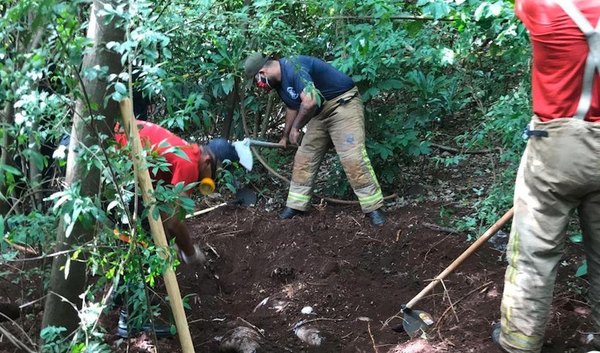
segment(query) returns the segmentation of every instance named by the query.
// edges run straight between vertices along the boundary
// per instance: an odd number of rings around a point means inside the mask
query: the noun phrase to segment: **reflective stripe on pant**
[[[567,225],[571,214],[577,208],[580,217],[590,279],[590,298],[594,320],[600,324],[600,135],[600,124],[568,118],[542,122],[534,117],[532,129],[547,131],[548,137],[532,137],[529,141],[518,171],[515,189],[514,203],[515,213],[507,253],[509,263],[505,276],[505,284],[501,308],[502,316],[500,342],[507,351],[513,353],[540,352],[544,341],[544,333],[550,310],[557,268],[564,251]]]
[[[307,126],[307,131],[295,156],[291,183],[286,206],[292,208],[304,211],[308,208],[315,178],[324,155],[332,142],[335,148],[350,184],[359,200],[363,212],[368,213],[380,208],[383,204],[383,198],[382,193],[365,148],[365,142],[363,105],[359,96],[344,103],[337,103],[341,98],[349,98],[358,93],[357,88],[353,89],[325,103],[322,112],[311,119]]]

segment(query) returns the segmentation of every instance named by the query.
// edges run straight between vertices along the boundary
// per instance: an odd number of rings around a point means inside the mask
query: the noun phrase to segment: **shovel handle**
[[[485,242],[503,226],[507,221],[511,219],[514,213],[514,208],[511,208],[493,225],[456,259],[442,272],[435,278],[418,294],[408,303],[406,305],[407,308],[411,308],[435,287],[438,283],[444,279],[454,270],[467,258],[473,253]]]
[[[251,146],[265,147],[270,148],[285,148],[285,146],[281,144],[272,142],[268,142],[264,141],[250,139],[249,142]]]

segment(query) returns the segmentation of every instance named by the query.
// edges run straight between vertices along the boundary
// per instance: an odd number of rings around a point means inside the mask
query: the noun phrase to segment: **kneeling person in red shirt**
[[[225,160],[234,162],[239,160],[236,150],[229,142],[221,138],[213,139],[206,145],[191,144],[161,126],[148,122],[137,120],[138,127],[142,146],[158,153],[170,164],[168,171],[160,171],[151,176],[155,182],[159,180],[172,185],[182,182],[186,184],[198,182],[206,178],[215,179],[217,166]],[[193,243],[187,228],[177,216],[162,215],[163,222],[168,238],[174,237],[184,263],[203,262],[205,258],[198,246]],[[127,138],[120,130],[115,136],[117,142],[123,146],[127,145]],[[173,152],[173,146],[185,153],[187,159]],[[186,193],[190,194],[194,189],[189,189]]]
[[[215,179],[218,165],[225,160],[238,161],[239,157],[234,146],[224,139],[218,138],[210,141],[205,145],[191,144],[164,128],[153,123],[137,120],[137,124],[142,146],[162,156],[169,165],[168,170],[150,174],[154,182],[159,181],[173,185],[180,183],[185,185],[201,181],[205,178]],[[205,262],[205,256],[199,246],[193,243],[188,229],[177,216],[161,214],[166,233],[169,238],[174,237],[182,259],[187,264]],[[120,295],[115,298],[115,304],[122,306],[120,311],[117,335],[127,337],[141,331],[154,331],[158,337],[172,336],[170,325],[158,324],[152,325],[148,323],[138,325],[130,322],[129,318],[135,310],[133,304],[123,305],[123,299]],[[118,126],[115,132],[115,140],[124,147],[127,143],[127,138]],[[129,292],[138,284],[128,282],[126,287]],[[185,154],[185,158],[179,154],[174,153],[173,146]],[[191,195],[193,188],[185,192]],[[174,214],[179,213],[175,210]]]

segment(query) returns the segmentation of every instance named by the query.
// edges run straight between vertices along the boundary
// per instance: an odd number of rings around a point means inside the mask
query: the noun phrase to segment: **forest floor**
[[[255,207],[227,206],[187,221],[196,242],[202,244],[209,260],[206,266],[182,265],[176,270],[180,288],[190,307],[186,312],[196,352],[219,352],[219,345],[230,336],[233,328],[243,326],[259,331],[254,336],[262,347],[255,352],[394,353],[459,352],[499,352],[490,339],[491,324],[498,319],[506,263],[504,253],[487,242],[429,295],[414,306],[431,314],[435,322],[429,331],[421,337],[411,339],[405,332],[392,330],[402,324],[399,308],[412,298],[470,245],[467,234],[433,227],[441,222],[441,210],[452,205],[460,215],[459,190],[467,191],[489,180],[487,172],[473,173],[473,169],[484,168],[486,157],[473,158],[455,169],[440,169],[426,175],[409,175],[405,180],[421,180],[402,187],[402,197],[385,204],[388,223],[382,228],[373,228],[357,206],[342,206],[324,203],[314,205],[309,214],[289,220],[279,220],[276,215],[282,200],[275,202],[268,196],[260,197]],[[583,258],[581,246],[570,244],[560,265],[552,311],[547,330],[544,352],[585,352],[584,341],[592,327],[589,309],[582,294],[587,286],[585,279],[574,275]],[[177,339],[159,339],[157,348],[148,335],[142,334],[127,340],[120,339],[115,333],[117,313],[113,311],[102,320],[107,330],[106,340],[117,352],[182,352]],[[294,335],[293,326],[304,320],[309,320],[301,327],[318,330],[323,340],[319,346],[312,347]],[[7,286],[0,286],[0,299],[23,294]],[[19,352],[5,339],[0,342],[0,352]],[[301,312],[306,306],[313,309],[308,315]]]

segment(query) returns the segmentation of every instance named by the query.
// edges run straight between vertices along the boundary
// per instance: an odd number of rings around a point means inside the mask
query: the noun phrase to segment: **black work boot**
[[[386,222],[385,215],[380,209],[377,209],[377,210],[367,213],[370,219],[372,225],[379,227],[383,226]]]
[[[117,335],[123,338],[127,338],[136,334],[143,331],[146,332],[150,332],[155,331],[157,338],[168,337],[173,337],[174,335],[171,331],[171,326],[169,325],[156,323],[153,325],[150,323],[145,323],[141,329],[136,329],[132,327],[129,327],[128,322],[127,314],[125,310],[121,309],[120,312],[118,325],[117,330]]]
[[[284,219],[290,219],[297,215],[299,216],[303,214],[304,214],[304,212],[299,210],[294,209],[289,207],[285,207],[281,212],[279,215],[279,218],[283,220]]]
[[[492,329],[491,336],[492,340],[496,345],[502,352],[508,352],[501,346],[500,342],[501,326],[500,322],[497,322],[492,325]]]

